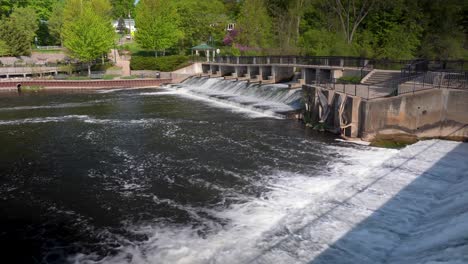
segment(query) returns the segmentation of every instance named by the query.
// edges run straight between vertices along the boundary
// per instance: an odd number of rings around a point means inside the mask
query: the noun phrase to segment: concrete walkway
[[[122,76],[130,76],[131,74],[130,65],[130,61],[128,60],[124,60],[119,54],[118,50],[112,49],[108,55],[111,60],[116,62],[116,66],[122,68]]]

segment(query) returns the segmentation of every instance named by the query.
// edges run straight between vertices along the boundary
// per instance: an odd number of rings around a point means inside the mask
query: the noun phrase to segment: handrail
[[[400,95],[404,94],[413,93],[420,91],[432,89],[449,89],[468,90],[468,72],[461,73],[455,72],[426,72],[418,75],[407,76],[400,78],[375,84],[363,84],[337,83],[330,80],[326,80],[319,83],[314,83],[314,85],[327,89],[345,93],[349,95],[361,97],[363,99],[368,100]]]

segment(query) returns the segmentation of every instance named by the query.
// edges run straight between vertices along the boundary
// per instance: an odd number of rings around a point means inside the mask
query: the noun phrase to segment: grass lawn
[[[48,50],[44,49],[33,49],[32,52],[37,53],[46,54],[61,53],[65,52],[61,49],[46,49]]]
[[[135,75],[130,75],[132,76],[124,76],[119,79],[128,80],[136,79],[139,77]]]

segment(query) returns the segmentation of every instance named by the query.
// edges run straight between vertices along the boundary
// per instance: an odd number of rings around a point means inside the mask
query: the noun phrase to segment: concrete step
[[[392,80],[400,79],[401,75],[400,71],[375,71],[369,74],[372,74],[362,83],[369,84],[375,84]]]

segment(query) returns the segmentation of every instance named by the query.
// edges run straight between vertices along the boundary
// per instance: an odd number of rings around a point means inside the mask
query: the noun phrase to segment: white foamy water
[[[128,230],[137,234],[145,234],[150,238],[143,242],[127,241],[118,255],[97,261],[90,255],[77,255],[71,261],[75,263],[194,263],[351,263],[432,263],[436,260],[446,263],[466,263],[468,256],[466,241],[468,237],[468,217],[465,210],[468,206],[468,167],[466,160],[468,144],[433,140],[421,142],[399,151],[364,147],[358,149],[343,147],[331,147],[330,151],[342,153],[342,159],[323,169],[321,174],[313,176],[281,171],[265,176],[267,191],[260,197],[251,197],[245,202],[218,209],[186,208],[169,200],[154,199],[154,203],[163,203],[195,213],[203,210],[216,217],[225,220],[225,226],[216,222],[208,223],[211,230],[207,233],[194,226],[148,224],[136,226],[128,226]]]
[[[73,121],[77,121],[92,124],[103,124],[101,125],[111,124],[120,125],[118,124],[127,125],[140,125],[163,124],[174,125],[174,122],[168,121],[164,119],[158,118],[152,118],[130,119],[127,120],[123,119],[103,119],[92,117],[88,115],[65,115],[67,116],[48,117],[26,118],[22,119],[6,120],[0,120],[0,125],[15,125],[28,124],[51,123],[55,123]]]
[[[242,81],[236,82],[229,80],[225,80],[218,78],[191,78],[181,84],[166,87],[167,91],[152,93],[142,93],[142,95],[154,95],[152,96],[172,94],[183,96],[198,100],[202,100],[210,103],[217,107],[229,108],[237,112],[248,113],[253,117],[260,117],[264,116],[271,117],[283,117],[285,113],[297,110],[301,108],[302,93],[300,89],[289,89],[287,85],[281,84],[260,85],[256,84],[252,84]]]
[[[270,118],[281,119],[285,117],[270,110],[261,110],[250,107],[237,104],[231,101],[221,100],[211,97],[205,96],[201,94],[195,93],[183,88],[172,88],[166,87],[163,91],[142,93],[139,95],[146,96],[159,96],[172,95],[179,96],[190,99],[200,101],[207,103],[211,106],[231,110],[232,112],[242,114],[247,117],[254,118]],[[162,90],[159,87],[158,90]]]

